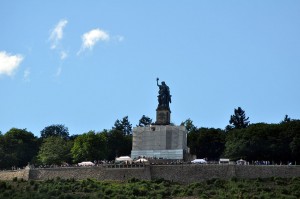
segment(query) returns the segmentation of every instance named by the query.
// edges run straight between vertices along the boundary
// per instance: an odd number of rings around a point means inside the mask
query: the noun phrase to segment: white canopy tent
[[[78,166],[94,166],[95,164],[93,162],[89,161],[85,161],[85,162],[78,163]]]
[[[196,159],[192,161],[191,162],[191,163],[200,164],[205,164],[208,162],[206,160],[202,159]]]
[[[121,156],[117,158],[116,157],[115,161],[120,162],[132,163],[132,159],[128,156]]]
[[[239,160],[235,162],[237,163],[235,164],[240,165],[246,165],[247,163],[247,161],[242,159]]]
[[[226,158],[222,158],[219,160],[219,164],[229,164],[230,163],[230,159]]]
[[[148,160],[144,158],[141,158],[134,161],[136,163],[143,163],[148,162]]]

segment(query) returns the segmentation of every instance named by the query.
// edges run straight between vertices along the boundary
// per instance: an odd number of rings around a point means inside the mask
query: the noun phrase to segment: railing
[[[103,164],[102,166],[105,168],[114,169],[118,169],[123,168],[121,169],[134,168],[144,168],[145,166],[145,164]]]

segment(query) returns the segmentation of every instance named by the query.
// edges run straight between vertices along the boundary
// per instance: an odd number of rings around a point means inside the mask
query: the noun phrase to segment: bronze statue
[[[158,103],[159,103],[158,105],[158,109],[168,109],[169,111],[169,103],[171,103],[171,97],[169,88],[165,83],[163,80],[161,83],[161,85],[158,84],[159,78],[155,79],[157,80],[157,85],[159,88]]]

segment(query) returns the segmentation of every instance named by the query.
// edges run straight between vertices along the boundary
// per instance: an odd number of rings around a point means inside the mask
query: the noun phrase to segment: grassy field
[[[59,179],[43,181],[25,181],[18,179],[11,181],[0,181],[0,198],[29,199],[39,198],[40,199],[56,198],[63,199],[76,199],[82,198],[86,199],[111,198],[191,198],[276,198],[300,198],[300,177],[287,179],[283,178],[256,179],[250,180],[241,180],[237,179],[225,180],[214,179],[202,182],[185,185],[159,179],[151,181],[132,179],[126,182],[120,182],[98,181],[90,179],[80,181]]]

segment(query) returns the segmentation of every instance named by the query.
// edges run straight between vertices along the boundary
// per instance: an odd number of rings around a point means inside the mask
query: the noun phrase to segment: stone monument
[[[169,103],[171,103],[171,97],[169,88],[165,83],[163,80],[160,86],[158,82],[159,80],[159,78],[157,78],[157,85],[159,88],[158,102],[158,106],[156,110],[156,120],[155,124],[160,125],[169,125],[170,123],[170,116],[171,112],[169,107]]]
[[[133,139],[131,155],[132,158],[137,158],[143,156],[151,158],[167,159],[178,160],[183,160],[188,151],[187,142],[187,131],[184,126],[180,126],[170,125],[170,120],[171,112],[169,104],[171,101],[170,89],[163,80],[160,86],[158,82],[159,80],[157,77],[157,85],[159,88],[158,102],[158,106],[156,110],[156,122],[151,125],[143,127],[133,127]]]

